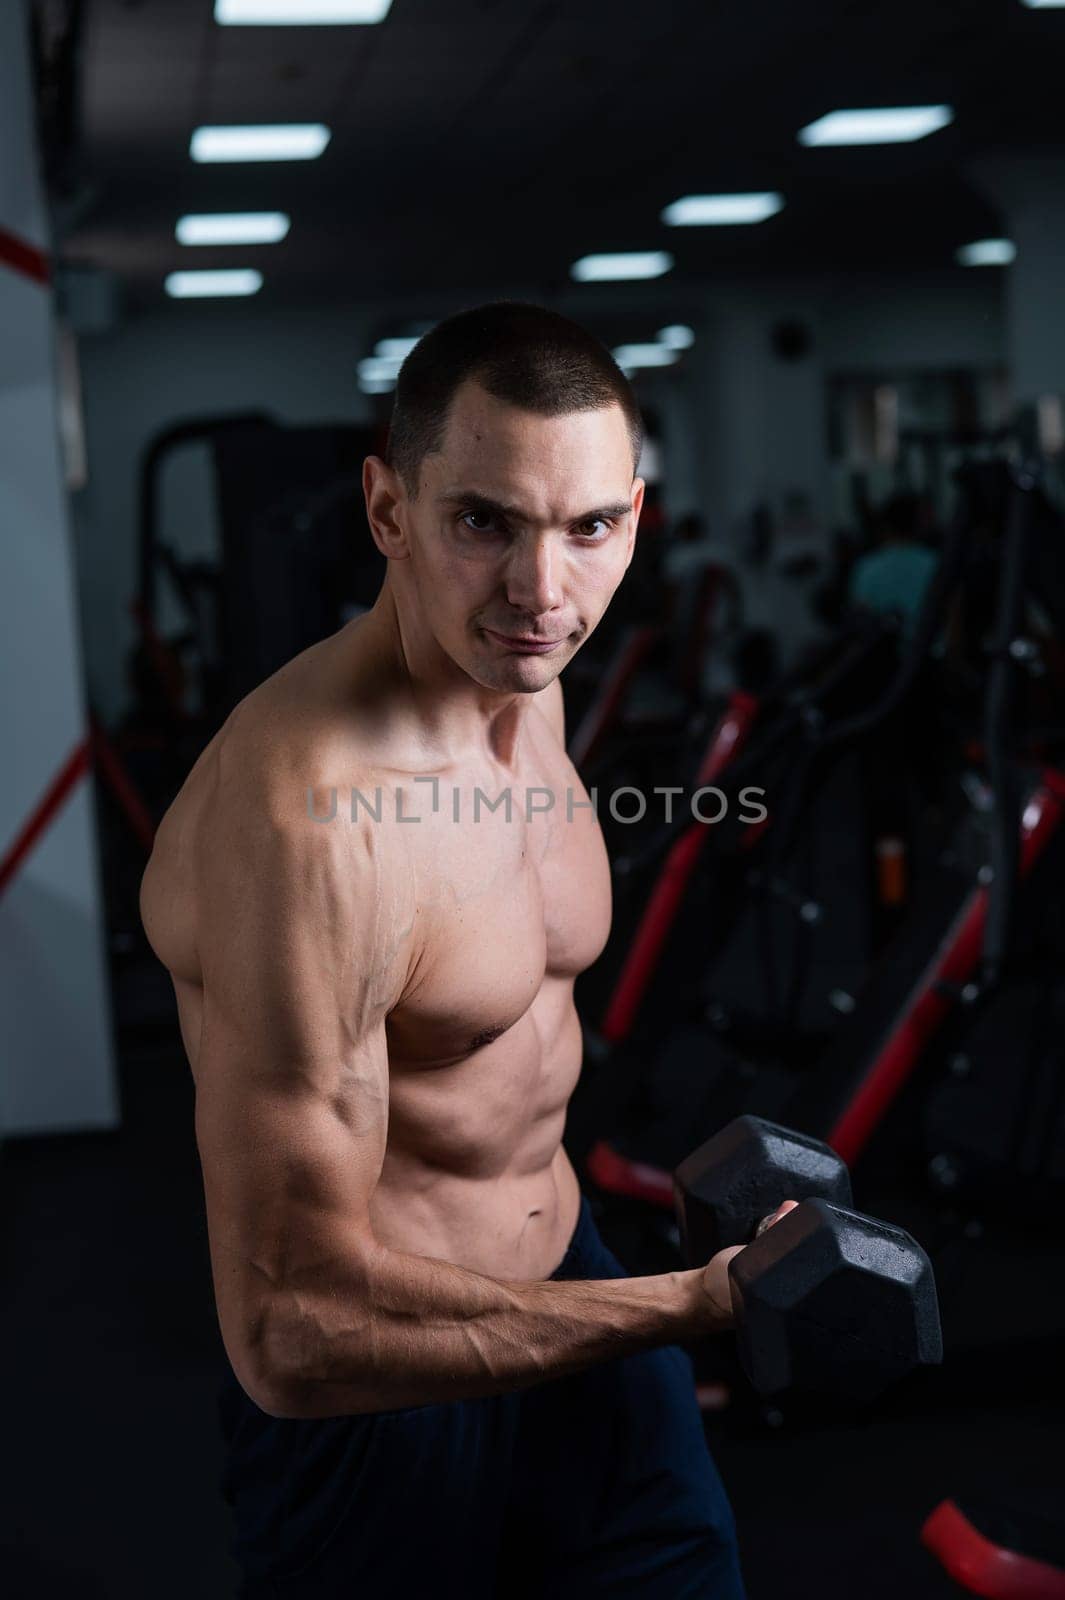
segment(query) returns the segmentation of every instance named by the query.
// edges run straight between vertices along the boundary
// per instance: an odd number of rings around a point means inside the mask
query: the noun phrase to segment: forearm
[[[501,1282],[437,1260],[377,1249],[348,1283],[279,1297],[270,1311],[269,1342],[279,1412],[304,1418],[379,1411],[506,1392],[652,1346],[726,1330],[732,1319],[708,1297],[700,1271],[687,1271],[640,1278],[585,1281]]]

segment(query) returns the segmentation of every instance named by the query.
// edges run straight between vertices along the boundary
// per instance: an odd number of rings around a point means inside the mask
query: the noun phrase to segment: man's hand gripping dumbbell
[[[850,1400],[865,1401],[917,1366],[942,1360],[942,1340],[932,1266],[920,1245],[902,1229],[853,1211],[848,1169],[826,1144],[758,1118],[747,1116],[736,1119],[687,1158],[675,1173],[675,1192],[683,1242],[690,1263],[706,1262],[706,1290],[723,1310],[731,1306],[742,1365],[756,1390],[772,1396],[788,1389],[829,1392]]]

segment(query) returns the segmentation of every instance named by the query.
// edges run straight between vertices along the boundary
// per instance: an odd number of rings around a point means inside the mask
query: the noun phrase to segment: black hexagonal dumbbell
[[[751,1383],[763,1394],[774,1395],[788,1389],[834,1393],[849,1400],[864,1401],[917,1366],[942,1360],[942,1342],[933,1272],[925,1252],[906,1231],[852,1211],[848,1171],[828,1145],[754,1117],[740,1117],[688,1157],[675,1173],[678,1213],[689,1261],[700,1266],[729,1244],[747,1246],[730,1261],[729,1274],[740,1357]],[[755,1238],[760,1220],[790,1197],[802,1203]]]
[[[787,1199],[803,1200],[817,1197],[847,1208],[853,1205],[849,1173],[842,1159],[823,1142],[755,1116],[747,1115],[734,1119],[681,1163],[673,1178],[679,1220],[686,1253],[691,1261],[706,1262],[722,1248],[750,1243],[760,1220]]]

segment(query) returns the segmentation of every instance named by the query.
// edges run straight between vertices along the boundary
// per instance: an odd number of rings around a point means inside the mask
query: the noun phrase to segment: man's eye
[[[611,525],[605,518],[591,518],[578,525],[578,532],[583,536],[589,538],[603,538],[610,530]]]
[[[494,531],[494,525],[490,513],[482,511],[468,511],[461,514],[460,521],[474,532],[485,532]]]

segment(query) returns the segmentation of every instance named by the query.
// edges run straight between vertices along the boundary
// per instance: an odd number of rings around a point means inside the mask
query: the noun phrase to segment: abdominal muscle
[[[410,1066],[390,1059],[389,1137],[382,1172],[370,1207],[374,1236],[386,1247],[446,1261],[501,1280],[528,1281],[548,1278],[561,1261],[574,1231],[580,1203],[579,1182],[562,1144],[566,1107],[580,1071],[582,1040],[569,981],[561,994],[549,980],[524,1017],[499,1038],[451,1066]]]
[[[575,1227],[580,1202],[578,1180],[560,1142],[552,1158],[541,1171],[529,1174],[505,1172],[495,1179],[468,1179],[434,1169],[431,1193],[414,1194],[404,1180],[409,1170],[419,1168],[417,1157],[404,1152],[390,1153],[370,1209],[375,1238],[387,1248],[451,1263],[492,1278],[507,1281],[531,1281],[549,1278],[564,1256]]]
[[[528,1282],[548,1278],[564,1257],[581,1205],[578,1180],[562,1144],[566,1109],[581,1069],[582,1035],[572,995],[572,981],[547,978],[526,1014],[500,1037],[452,1065],[407,1064],[390,1052],[389,1130],[383,1167],[369,1207],[374,1237],[387,1248],[442,1260],[497,1279]],[[194,1077],[202,1011],[202,991],[197,984],[175,979],[181,1029]]]

